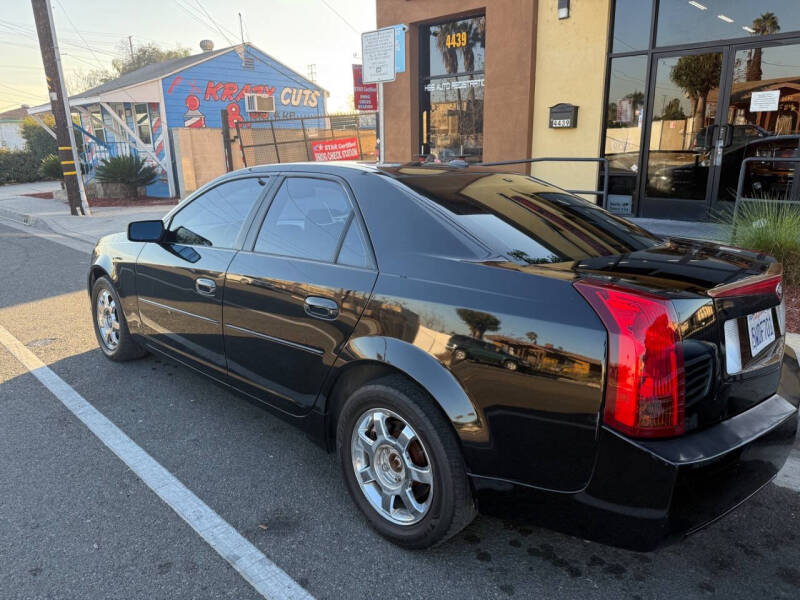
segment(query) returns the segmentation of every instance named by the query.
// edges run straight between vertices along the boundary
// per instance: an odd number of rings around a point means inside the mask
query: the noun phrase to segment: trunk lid
[[[711,243],[669,238],[661,245],[619,256],[593,257],[579,261],[573,269],[580,276],[601,276],[625,281],[629,285],[670,297],[677,313],[683,343],[687,432],[708,426],[741,413],[773,395],[777,391],[785,337],[785,306],[776,288],[782,269],[774,259],[761,253]]]

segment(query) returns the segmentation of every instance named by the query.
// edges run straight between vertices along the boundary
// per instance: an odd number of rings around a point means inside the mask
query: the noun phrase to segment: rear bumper
[[[570,494],[545,493],[517,487],[509,494],[496,494],[498,487],[475,481],[479,490],[480,508],[500,509],[507,518],[510,508],[517,516],[528,515],[544,525],[597,541],[637,550],[651,550],[668,541],[694,532],[711,523],[739,505],[771,481],[783,466],[793,446],[798,426],[798,403],[800,399],[800,370],[793,352],[787,350],[778,393],[745,412],[715,426],[680,438],[654,441],[634,441],[605,428],[600,431],[596,466],[589,485],[581,492]]]

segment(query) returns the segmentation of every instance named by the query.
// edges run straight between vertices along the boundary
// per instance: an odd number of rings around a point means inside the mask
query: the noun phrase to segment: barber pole
[[[155,153],[159,161],[163,161],[166,154],[164,135],[164,129],[162,125],[158,103],[149,103],[152,137]],[[162,182],[167,182],[167,174],[163,168],[159,168],[160,172],[159,179]]]
[[[185,102],[188,110],[184,115],[184,126],[190,128],[200,128],[205,127],[205,115],[199,111],[200,101],[198,97],[190,93],[186,98]]]

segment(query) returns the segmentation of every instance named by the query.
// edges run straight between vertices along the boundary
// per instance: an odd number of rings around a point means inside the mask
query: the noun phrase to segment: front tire
[[[91,296],[94,331],[99,345],[105,356],[111,360],[118,361],[125,361],[139,358],[145,355],[146,351],[135,342],[129,331],[119,296],[113,285],[105,276],[97,278],[93,286]]]
[[[417,385],[400,375],[393,375],[368,384],[354,392],[344,403],[338,420],[337,433],[337,447],[339,459],[348,492],[375,530],[398,545],[409,548],[425,548],[444,542],[472,521],[476,513],[463,459],[455,432],[440,410]]]

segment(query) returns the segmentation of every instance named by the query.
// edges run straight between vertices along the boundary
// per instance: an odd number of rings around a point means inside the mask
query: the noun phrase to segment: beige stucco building
[[[386,159],[393,162],[419,160],[446,162],[458,158],[471,163],[550,157],[606,158],[610,183],[605,206],[619,214],[690,219],[705,219],[731,204],[744,157],[784,154],[788,143],[791,153],[798,143],[774,136],[800,135],[800,4],[795,0],[744,0],[734,3],[710,0],[440,0],[377,0],[377,27],[405,24],[405,71],[385,85]],[[570,190],[600,190],[603,186],[604,162],[540,162],[507,167],[539,176]],[[773,161],[756,175],[747,174],[743,191],[776,196],[785,195],[794,175],[788,165]]]

